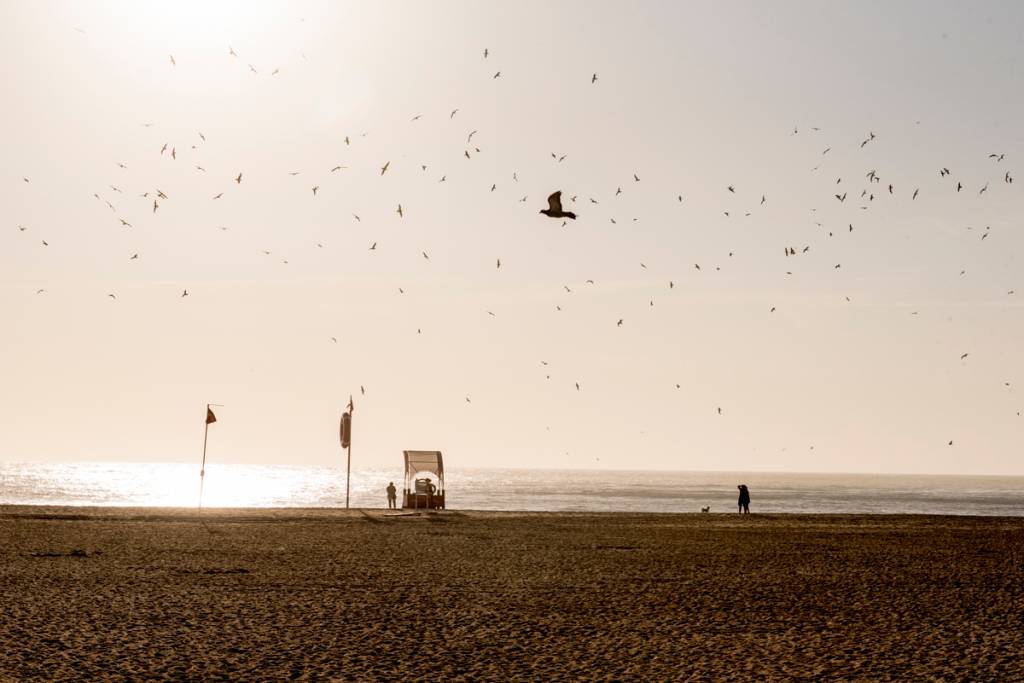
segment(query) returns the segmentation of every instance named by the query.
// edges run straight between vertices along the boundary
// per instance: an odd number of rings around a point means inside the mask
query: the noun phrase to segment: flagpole
[[[211,421],[212,410],[211,412],[211,406],[218,407],[224,407],[219,404],[209,404],[208,402],[207,407],[204,429],[204,438],[202,459],[200,477],[200,485],[198,509],[201,511],[202,505],[203,486],[205,477],[205,465],[207,445],[208,429],[211,422],[216,420],[215,416]]]
[[[346,490],[346,509],[349,509],[350,485],[351,452],[351,426],[350,426],[347,450]],[[351,418],[354,411],[354,407],[351,394],[350,396],[349,406],[350,425],[351,425]]]
[[[205,475],[205,465],[209,420],[204,420],[205,423],[204,428],[204,437],[202,461],[200,475],[201,479],[200,483],[199,500],[198,508],[201,512],[202,504],[203,486]],[[210,407],[207,403],[207,410],[209,411]]]

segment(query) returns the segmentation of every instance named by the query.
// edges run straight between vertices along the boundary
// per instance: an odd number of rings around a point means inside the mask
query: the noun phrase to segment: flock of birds
[[[837,176],[830,200],[845,205],[849,202],[856,202],[859,209],[866,210],[883,197],[894,197],[899,194],[916,203],[921,192],[921,186],[899,187],[884,178],[879,169],[867,169],[865,173],[853,179]],[[561,189],[548,187],[547,206],[538,211],[547,218],[558,220],[563,227],[570,221],[585,221],[589,218],[587,209],[575,209],[578,204],[594,207],[604,200],[572,194],[565,198]],[[107,183],[105,188],[91,195],[112,213],[117,225],[125,229],[133,229],[138,218],[127,219],[119,206],[129,204],[130,192],[120,183]],[[146,201],[146,210],[150,215],[159,213],[164,203],[171,201],[170,195],[159,188],[154,187],[135,193],[135,199]],[[969,189],[960,178],[952,185],[954,174],[948,167],[935,169],[939,178],[950,182],[950,192],[973,191],[980,197],[991,191],[990,181]],[[1013,172],[1003,166],[1007,158],[1004,152],[992,152],[987,155],[988,160],[999,169],[999,183],[1008,187],[1014,184]],[[813,246],[809,244],[794,245],[782,244],[779,251],[784,259],[797,258],[810,252]],[[462,157],[473,160],[482,150],[472,142],[479,130],[470,130],[466,136]],[[154,153],[176,162],[180,156],[178,145],[164,141]],[[879,144],[879,136],[871,131],[857,143],[860,149]],[[185,151],[196,152],[208,141],[204,132],[197,132],[196,139]],[[378,177],[385,177],[392,168],[392,160],[383,160],[375,172]],[[226,181],[240,187],[246,180],[245,171],[238,170]],[[759,191],[751,200],[754,208],[765,205],[769,198]],[[310,196],[315,199],[322,194],[320,181],[309,186]],[[550,156],[555,164],[563,163],[568,155],[551,151]],[[328,170],[328,174],[340,173],[351,168],[344,164],[336,164]],[[209,196],[211,202],[221,200],[229,190],[224,188]],[[613,316],[614,326],[621,329],[626,323],[625,317]],[[407,212],[399,202],[393,212],[400,218],[404,218]],[[193,163],[194,171],[206,175],[209,171],[200,163]],[[836,230],[826,228],[823,222],[815,222],[830,238]],[[228,46],[227,53],[229,59],[240,59],[233,47]],[[736,195],[736,185],[728,184],[721,191]],[[598,73],[589,76],[590,85],[598,88]],[[722,209],[723,215],[728,218],[738,215],[733,209]],[[457,107],[448,113],[448,119],[454,119],[461,111]],[[989,237],[991,228],[985,228],[979,237],[983,241]],[[353,143],[352,136],[347,135],[342,139],[347,148]],[[375,253],[378,249],[378,241],[374,241],[366,248]],[[833,152],[829,145],[820,152],[823,158]],[[633,184],[642,182],[638,173],[631,173]],[[136,262],[141,255],[134,251],[127,259]],[[169,61],[171,68],[177,68],[177,60],[170,54]],[[853,232],[855,227],[853,222],[848,222],[844,232]],[[188,288],[183,288],[179,296],[183,298],[191,296]],[[293,177],[301,175],[301,171],[289,170],[284,172]],[[518,171],[509,172],[514,182],[519,183]],[[481,58],[489,60],[491,52],[484,48]],[[673,279],[664,284],[670,290],[677,286]],[[46,295],[47,288],[35,289],[36,295]],[[496,70],[491,79],[502,78],[502,70]],[[429,262],[430,254],[423,249],[421,258]],[[680,204],[684,201],[683,195],[679,194],[672,198]],[[612,196],[617,197],[624,193],[619,185]],[[423,114],[411,116],[410,122],[420,121]],[[495,269],[502,269],[502,259],[496,258]],[[573,382],[576,391],[583,391],[579,380]],[[702,271],[701,263],[692,263],[694,271]],[[117,301],[117,292],[110,292],[105,296]],[[723,415],[722,406],[715,406],[715,415]],[[790,135],[800,135],[800,127],[794,127]],[[120,170],[128,170],[127,164],[116,162]],[[51,246],[45,238],[39,242],[43,248]],[[18,224],[18,231],[27,232],[30,228]],[[249,70],[256,75],[260,72],[250,63]],[[436,182],[445,183],[448,175],[442,175]],[[362,222],[361,215],[353,213],[353,220]],[[523,204],[529,199],[527,194],[517,200]],[[618,224],[615,217],[604,216],[613,224]],[[497,183],[490,183],[490,193],[497,189]],[[811,132],[820,134],[821,128],[811,127]],[[24,184],[33,182],[29,177],[22,177]],[[834,264],[833,269],[842,269],[842,262]],[[276,77],[281,70],[275,69],[269,74]],[[965,362],[969,354],[965,352],[959,358]],[[564,290],[571,295],[573,290],[565,284]],[[143,128],[151,128],[153,123],[142,123]],[[811,169],[814,173],[822,168],[820,164]],[[138,212],[138,203],[134,202],[132,211]],[[465,402],[472,403],[470,395],[465,395]],[[331,343],[337,343],[337,337],[329,337]],[[638,265],[646,271],[647,265],[642,262]],[[751,211],[744,211],[742,216],[751,216]],[[272,255],[271,250],[263,250],[264,255]],[[429,166],[423,164],[420,169],[425,172]],[[771,305],[769,312],[774,314],[776,307]],[[589,279],[584,284],[594,285],[594,281]],[[494,311],[488,310],[488,316],[495,316]],[[546,367],[549,362],[542,360],[541,364]],[[406,291],[399,286],[399,295]],[[417,333],[422,335],[422,328],[417,328]],[[1012,288],[1006,295],[1014,295]],[[652,298],[648,306],[655,306]],[[366,132],[356,137],[366,137]],[[365,395],[365,387],[359,389]]]

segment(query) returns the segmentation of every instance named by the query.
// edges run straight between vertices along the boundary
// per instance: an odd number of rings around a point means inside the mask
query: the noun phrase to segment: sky
[[[402,449],[441,449],[449,466],[978,474],[1024,474],[1024,261],[1024,54],[1024,7],[1020,3],[494,2],[1,2],[0,7],[2,173],[0,177],[0,461],[199,461],[207,402],[217,404],[207,459],[235,463],[344,464],[337,421],[353,396],[353,465],[400,465]],[[540,215],[555,190],[576,221]]]

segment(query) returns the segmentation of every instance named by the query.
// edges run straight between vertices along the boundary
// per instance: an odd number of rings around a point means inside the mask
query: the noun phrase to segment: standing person
[[[738,512],[745,514],[749,514],[750,493],[746,485],[742,484],[737,486],[739,490],[738,507],[739,507]]]
[[[394,482],[390,482],[386,490],[387,494],[388,504],[388,509],[395,509],[396,507],[397,492],[396,488],[393,483]]]

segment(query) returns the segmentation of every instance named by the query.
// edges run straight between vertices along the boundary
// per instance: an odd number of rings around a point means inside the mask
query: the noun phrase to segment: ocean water
[[[712,512],[735,512],[738,483],[750,486],[752,512],[779,513],[871,513],[1024,516],[1024,476],[990,476],[898,475],[736,472],[551,470],[460,468],[446,471],[447,507],[453,510],[695,512],[708,505]],[[199,468],[192,463],[0,463],[0,504],[40,505],[188,507],[199,504]],[[345,470],[334,467],[224,464],[208,464],[203,491],[203,507],[343,507],[345,503]],[[401,490],[403,471],[397,468],[354,468],[351,477],[350,507],[375,508],[385,507],[385,488],[390,480]]]

